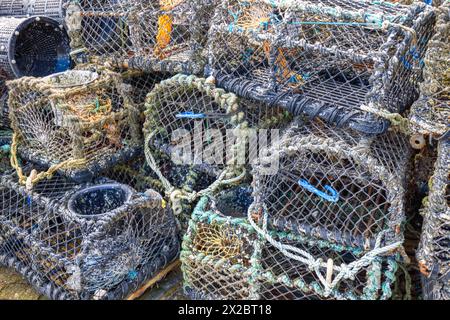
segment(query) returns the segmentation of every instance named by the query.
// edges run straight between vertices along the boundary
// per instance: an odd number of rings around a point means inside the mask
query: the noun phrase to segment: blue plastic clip
[[[206,118],[206,115],[201,113],[195,113],[191,111],[186,111],[188,112],[183,112],[176,115],[175,117],[178,118],[182,118],[197,119],[201,119]]]
[[[324,187],[331,195],[319,190],[310,184],[310,183],[303,179],[301,179],[297,182],[300,186],[317,195],[328,201],[333,202],[337,202],[339,199],[339,193],[329,185],[325,185]]]

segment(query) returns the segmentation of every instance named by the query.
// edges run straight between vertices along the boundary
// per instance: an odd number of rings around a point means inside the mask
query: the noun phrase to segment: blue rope
[[[333,202],[337,202],[339,199],[339,193],[329,185],[325,185],[324,187],[331,195],[319,190],[304,179],[300,179],[298,182],[299,185],[304,188],[311,192],[328,201]]]

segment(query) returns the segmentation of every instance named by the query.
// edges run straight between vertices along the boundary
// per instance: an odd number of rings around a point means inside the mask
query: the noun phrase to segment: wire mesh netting
[[[107,0],[103,1],[79,1],[72,3],[69,7],[66,22],[74,42],[72,47],[87,51],[89,55],[111,58],[120,65],[125,63],[132,68],[148,71],[161,71],[173,73],[183,72],[200,74],[203,70],[204,60],[201,56],[201,50],[205,41],[212,5],[211,1],[201,0],[188,1],[182,0],[164,0],[140,1]]]
[[[63,6],[69,0],[4,0],[0,0],[0,16],[12,16],[16,17],[39,16],[46,16],[63,21],[65,12]]]
[[[366,133],[381,133],[387,129],[388,121],[366,112],[370,111],[380,115],[385,111],[396,113],[405,110],[417,97],[417,87],[421,77],[422,61],[428,41],[433,30],[434,12],[427,6],[419,3],[409,6],[383,1],[317,1],[223,0],[214,16],[208,37],[208,52],[209,70],[217,79],[219,86],[243,96],[263,102],[271,102],[287,108],[295,114],[304,113],[312,117],[317,116],[327,121],[340,125],[348,124],[353,128]]]
[[[101,177],[89,184],[78,185],[58,175],[50,179],[38,183],[31,192],[19,184],[15,174],[1,177],[0,252],[0,263],[13,267],[22,274],[42,293],[54,299],[121,299],[137,288],[177,256],[179,249],[175,220],[170,210],[157,192],[150,189],[143,193],[138,193],[130,187]]]
[[[45,76],[57,72],[61,72],[67,70],[70,66],[70,51],[68,35],[58,21],[45,17],[20,18],[0,17],[0,78],[5,78],[9,79],[24,76]]]
[[[417,252],[417,259],[423,275],[424,299],[450,299],[450,270],[449,266],[450,258],[450,158],[450,140],[444,140],[439,143],[438,148],[438,156],[435,166],[434,172],[429,184],[429,191],[428,196],[424,201],[424,206],[422,210],[424,220],[419,249]]]
[[[435,33],[431,39],[424,60],[425,66],[423,71],[425,80],[420,84],[421,96],[414,104],[411,110],[410,119],[413,131],[423,134],[431,134],[435,136],[443,136],[449,129],[448,124],[450,120],[450,62],[448,58],[450,51],[450,45],[448,40],[450,37],[450,3],[447,1],[436,9],[437,15],[437,20],[435,28]]]
[[[400,230],[404,221],[406,174],[411,154],[408,142],[404,136],[391,132],[374,139],[365,137],[349,130],[332,128],[322,122],[312,122],[305,125],[301,122],[297,122],[268,154],[266,158],[279,160],[279,171],[273,175],[263,175],[264,166],[272,161],[265,160],[253,168],[255,205],[267,211],[269,225],[280,230],[287,230],[312,237],[359,248],[372,248],[380,234],[385,233],[387,242],[402,240],[402,234]]]
[[[18,153],[24,158],[48,168],[47,172],[31,178],[31,184],[58,170],[76,181],[86,181],[113,165],[134,157],[141,148],[142,140],[139,111],[133,104],[129,96],[129,87],[123,83],[119,74],[100,68],[91,67],[85,70],[74,70],[56,74],[43,78],[26,77],[9,82],[9,105],[14,133],[14,139],[12,147],[13,157]],[[28,179],[21,173],[20,167],[16,165],[22,184]]]

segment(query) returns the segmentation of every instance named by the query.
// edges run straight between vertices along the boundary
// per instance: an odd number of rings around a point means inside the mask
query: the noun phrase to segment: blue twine
[[[304,188],[311,192],[328,201],[333,202],[337,202],[339,199],[339,193],[329,185],[325,185],[324,187],[331,195],[319,190],[310,184],[310,183],[303,179],[300,179],[298,182],[299,185]]]
[[[202,113],[195,113],[191,111],[188,111],[180,113],[175,116],[176,118],[180,118],[197,119],[202,119],[206,118],[206,115]]]

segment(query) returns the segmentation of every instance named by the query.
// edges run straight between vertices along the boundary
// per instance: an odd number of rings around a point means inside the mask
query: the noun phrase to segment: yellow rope
[[[18,160],[17,153],[17,135],[18,134],[14,133],[12,138],[11,151],[11,166],[15,169],[19,179],[19,184],[26,185],[28,189],[31,189],[33,185],[44,179],[51,179],[55,172],[61,169],[66,168],[72,168],[82,166],[86,164],[86,159],[71,159],[67,160],[55,165],[50,166],[50,168],[45,172],[39,172],[38,174],[36,170],[32,170],[29,177],[25,176],[21,167]]]
[[[195,248],[200,252],[217,257],[228,259],[233,258],[240,254],[243,243],[241,239],[230,229],[225,226],[217,225],[202,225],[198,227],[195,244]]]

